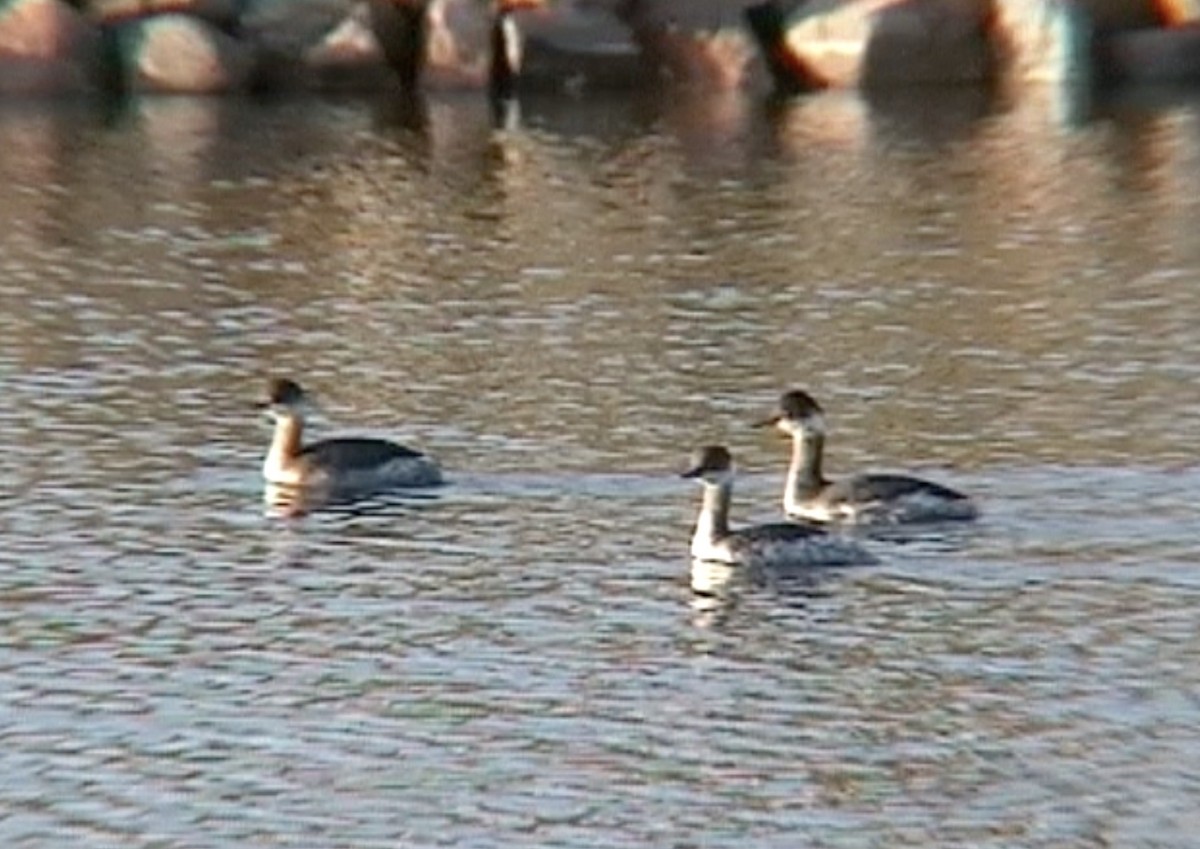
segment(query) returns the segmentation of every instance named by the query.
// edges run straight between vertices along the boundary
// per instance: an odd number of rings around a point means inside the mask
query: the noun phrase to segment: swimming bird
[[[375,491],[393,488],[427,487],[442,484],[443,478],[439,465],[425,454],[383,439],[354,437],[323,440],[307,445],[302,444],[305,417],[309,404],[305,392],[295,381],[285,378],[273,378],[268,385],[268,397],[261,405],[275,421],[274,435],[263,465],[263,476],[268,484],[340,493]]]
[[[730,530],[728,519],[733,487],[734,467],[731,453],[723,446],[713,445],[701,449],[694,454],[692,466],[681,476],[701,481],[703,488],[702,506],[691,541],[691,554],[694,559],[761,568],[836,566],[874,563],[874,558],[857,543],[830,534],[821,528],[790,523],[773,523]]]
[[[835,482],[826,479],[822,470],[823,452],[826,430],[823,410],[812,396],[801,390],[790,390],[780,397],[778,412],[758,423],[758,427],[773,427],[791,437],[793,448],[783,496],[784,512],[791,517],[818,522],[841,522],[859,524],[894,524],[975,519],[979,509],[968,496],[943,485],[911,476],[895,474],[862,474]]]

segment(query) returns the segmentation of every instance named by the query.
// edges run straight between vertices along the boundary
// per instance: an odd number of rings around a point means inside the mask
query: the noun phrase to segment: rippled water
[[[1061,107],[1049,91],[1006,102],[953,92],[873,103],[835,94],[770,108],[751,100],[530,101],[498,131],[486,106],[468,95],[425,103],[145,101],[112,115],[79,104],[0,104],[0,841],[11,846],[232,847],[559,846],[597,847],[1191,846],[1200,820],[1200,597],[1196,420],[1200,417],[1200,99],[1176,92]],[[685,547],[698,495],[675,476],[695,444],[727,441],[742,463],[735,520],[773,518],[787,447],[750,426],[792,384],[813,390],[830,414],[830,470],[913,469],[976,493],[986,512],[977,527],[869,543],[882,564],[785,585],[745,586],[719,601],[692,596]],[[252,409],[268,373],[298,375],[324,406],[314,431],[388,434],[441,457],[453,482],[431,499],[387,499],[285,521],[264,511],[258,469],[269,430]]]

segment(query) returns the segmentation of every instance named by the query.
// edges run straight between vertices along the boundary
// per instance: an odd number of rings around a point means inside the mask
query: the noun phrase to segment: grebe
[[[384,489],[434,486],[443,483],[441,471],[435,461],[421,453],[385,440],[372,438],[340,438],[321,441],[305,446],[301,442],[307,404],[306,394],[296,382],[285,378],[275,378],[268,383],[268,399],[261,405],[275,421],[274,435],[263,465],[263,474],[268,484],[342,493]]]
[[[756,425],[762,427],[774,427],[791,437],[793,448],[783,496],[784,510],[789,516],[810,521],[870,524],[892,524],[975,519],[979,510],[968,496],[942,485],[910,476],[891,474],[865,474],[834,482],[827,480],[822,473],[822,464],[825,428],[822,408],[807,392],[792,389],[781,396],[778,413]]]
[[[876,562],[874,558],[856,543],[829,534],[821,528],[791,523],[777,523],[753,526],[734,531],[729,528],[728,517],[734,476],[733,461],[729,451],[721,446],[708,446],[696,452],[692,467],[681,476],[702,481],[704,490],[702,506],[691,541],[691,555],[697,561],[712,561],[754,568],[862,565]]]

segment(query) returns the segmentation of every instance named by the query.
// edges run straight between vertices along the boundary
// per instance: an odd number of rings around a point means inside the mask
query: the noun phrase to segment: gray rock
[[[1134,29],[1113,34],[1100,52],[1098,74],[1101,78],[1119,82],[1154,83],[1168,83],[1200,80],[1200,25]]]
[[[550,7],[520,11],[513,15],[523,40],[519,87],[524,89],[567,90],[638,88],[654,77],[655,70],[633,38],[630,29],[609,10],[592,4],[561,0]]]
[[[306,53],[317,45],[354,13],[356,3],[352,0],[247,0],[239,24],[239,33],[245,38],[273,53],[291,60],[300,60]]]

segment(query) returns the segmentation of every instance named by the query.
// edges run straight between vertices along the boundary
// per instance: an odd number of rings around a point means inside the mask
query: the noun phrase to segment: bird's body
[[[830,534],[820,528],[790,523],[775,523],[752,526],[736,530],[730,528],[728,518],[733,482],[732,458],[727,450],[719,446],[710,446],[697,453],[693,467],[683,476],[700,480],[704,488],[701,510],[691,540],[690,553],[695,560],[763,568],[838,566],[871,563],[874,558],[856,543]]]
[[[815,400],[804,391],[794,390],[782,395],[779,411],[760,425],[775,427],[792,438],[792,453],[784,489],[783,504],[785,513],[791,517],[819,523],[840,522],[855,524],[900,524],[975,519],[979,509],[969,497],[949,487],[916,477],[899,474],[863,474],[836,481],[826,479],[822,471],[825,428],[823,412]]]
[[[305,395],[299,385],[288,379],[275,379],[269,385],[269,396],[264,405],[275,422],[274,436],[263,464],[263,477],[268,484],[343,493],[391,488],[427,487],[442,484],[443,478],[438,464],[425,454],[383,439],[359,437],[334,438],[303,445]]]

